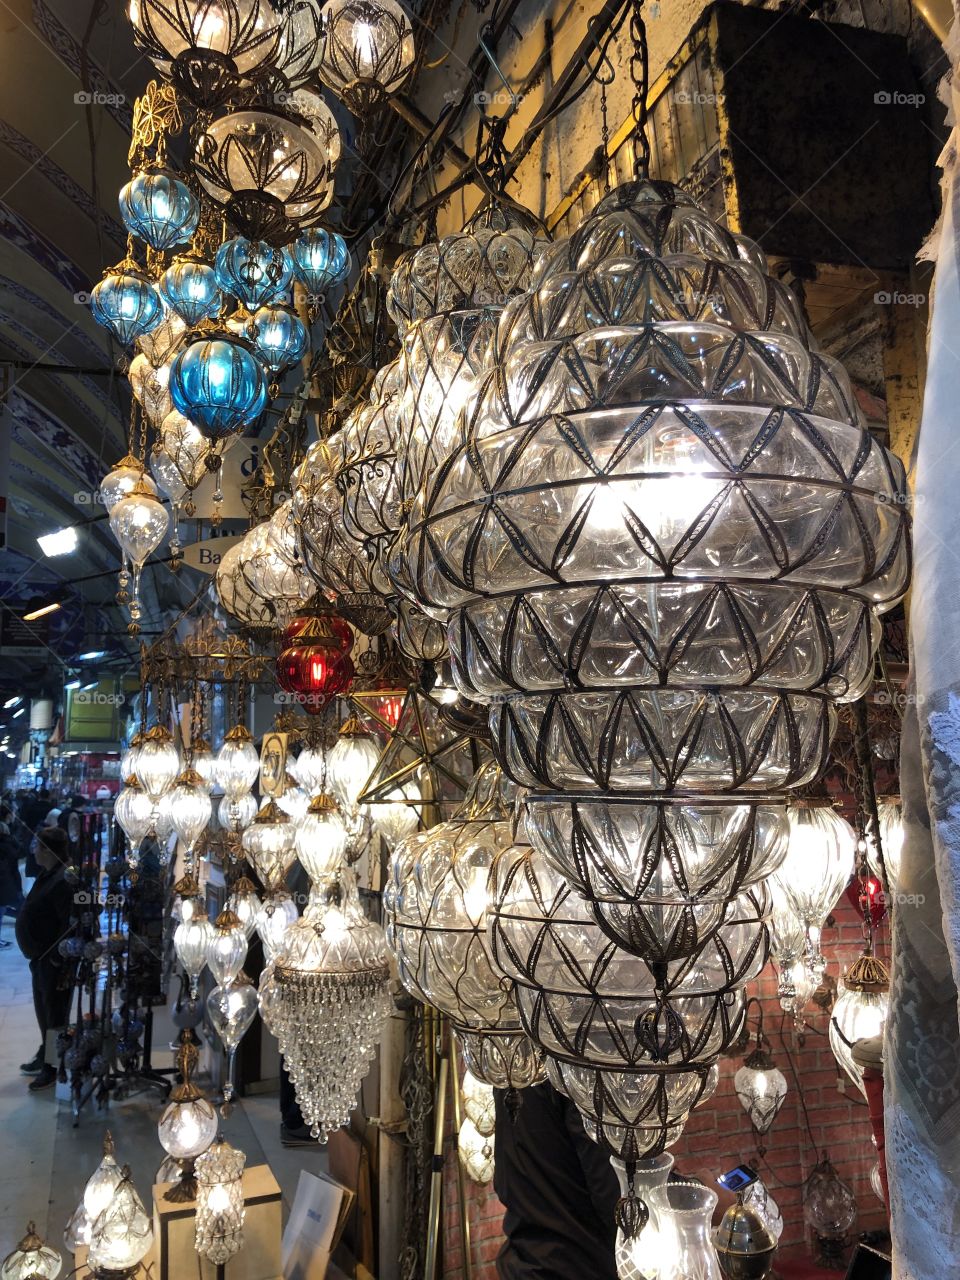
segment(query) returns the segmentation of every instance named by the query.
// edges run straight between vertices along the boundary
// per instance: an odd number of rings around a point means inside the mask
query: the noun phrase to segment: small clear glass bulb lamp
[[[209,921],[200,901],[199,887],[196,882],[186,879],[176,886],[181,898],[181,920],[174,932],[174,945],[177,957],[189,981],[190,993],[193,998],[197,998],[199,978],[207,963],[207,955],[215,930]]]
[[[203,778],[194,768],[188,768],[178,776],[169,796],[170,816],[173,828],[184,847],[188,870],[195,870],[195,849],[212,816],[212,805],[210,796]]]
[[[295,832],[293,824],[274,801],[270,800],[260,811],[243,833],[242,844],[244,852],[263,883],[265,891],[269,894],[282,891],[287,873],[295,860],[293,851]]]
[[[247,955],[247,935],[239,918],[228,906],[217,917],[207,951],[207,963],[215,980],[218,985],[226,985],[231,983],[238,977]]]
[[[853,1049],[858,1041],[882,1035],[889,1004],[889,974],[884,964],[868,948],[852,965],[841,980],[841,989],[833,1008],[829,1026],[829,1040],[831,1049],[839,1065],[864,1096],[863,1069],[854,1058]]]
[[[109,515],[110,526],[133,570],[132,593],[129,609],[131,621],[127,626],[131,634],[137,634],[142,611],[139,599],[140,578],[145,561],[158,548],[167,532],[170,518],[167,509],[141,479],[135,485],[129,495],[120,499],[114,506]]]
[[[324,83],[336,92],[353,114],[363,117],[382,104],[387,96],[398,91],[410,73],[415,57],[414,39],[410,19],[396,0],[330,0],[321,13],[323,40],[319,74]]]
[[[457,1143],[459,1160],[469,1178],[478,1185],[486,1185],[492,1182],[494,1174],[494,1152],[492,1136],[482,1134],[470,1118],[466,1117],[462,1123],[458,1134]]]
[[[677,1181],[664,1183],[650,1189],[648,1207],[657,1216],[658,1230],[662,1243],[659,1268],[656,1274],[657,1280],[723,1280],[711,1234],[711,1220],[718,1198],[715,1192],[700,1183]]]
[[[130,1280],[140,1271],[140,1265],[150,1250],[153,1242],[152,1222],[133,1184],[129,1167],[124,1165],[119,1185],[109,1203],[92,1225],[87,1265],[95,1280]]]
[[[195,1247],[198,1254],[220,1269],[242,1248],[245,1210],[243,1188],[244,1154],[219,1137],[206,1152],[197,1159],[196,1170],[198,1189],[195,1234]]]
[[[145,734],[137,759],[137,776],[144,790],[155,805],[174,783],[181,771],[182,763],[171,733],[165,726],[155,725]]]
[[[197,1186],[194,1174],[194,1160],[210,1146],[217,1134],[218,1120],[213,1106],[202,1094],[191,1078],[199,1059],[199,1050],[191,1031],[182,1032],[176,1061],[182,1080],[172,1091],[169,1102],[162,1115],[158,1125],[159,1141],[168,1155],[180,1162],[180,1180],[165,1193],[165,1200],[175,1203],[184,1203],[196,1199]]]
[[[223,1087],[224,1102],[229,1104],[235,1095],[234,1072],[236,1052],[243,1037],[251,1026],[258,1009],[258,998],[257,991],[245,974],[241,973],[228,984],[215,986],[208,994],[206,1004],[207,1015],[227,1055],[227,1069]]]
[[[216,759],[215,772],[216,780],[228,799],[237,800],[250,791],[259,773],[260,761],[249,730],[241,725],[236,725],[227,732]]]
[[[342,726],[336,742],[330,752],[327,764],[327,783],[348,819],[356,812],[360,796],[378,761],[380,752],[377,741],[373,733],[365,729],[357,717],[349,717]]]
[[[347,832],[333,799],[325,794],[318,794],[311,800],[308,811],[296,828],[294,842],[297,857],[313,883],[321,883],[337,872],[345,855],[348,841]]]
[[[232,912],[238,919],[248,942],[256,928],[257,915],[262,904],[254,884],[247,876],[241,876],[235,883],[226,903],[226,909]]]
[[[749,1118],[758,1142],[758,1150],[761,1155],[765,1153],[759,1139],[769,1131],[784,1102],[787,1092],[787,1081],[782,1072],[776,1067],[770,1048],[769,1042],[764,1034],[761,1013],[754,1047],[734,1076],[734,1087],[741,1105]]]
[[[89,1246],[92,1224],[108,1205],[122,1178],[121,1170],[116,1161],[114,1144],[110,1131],[105,1131],[101,1161],[88,1180],[78,1206],[69,1220],[64,1235],[64,1244],[71,1253],[75,1253],[80,1246]]]
[[[45,1244],[36,1231],[35,1225],[32,1221],[27,1224],[26,1233],[12,1252],[6,1256],[0,1265],[0,1280],[54,1280],[59,1275],[62,1265],[62,1258],[57,1250]]]
[[[615,1252],[618,1280],[656,1280],[664,1251],[664,1242],[660,1233],[656,1211],[650,1202],[649,1191],[666,1183],[673,1167],[675,1157],[666,1151],[659,1156],[638,1160],[633,1171],[633,1193],[638,1200],[647,1206],[649,1217],[642,1230],[629,1235],[618,1225]],[[613,1166],[620,1183],[622,1196],[628,1197],[630,1188],[626,1168],[622,1162],[614,1159]]]

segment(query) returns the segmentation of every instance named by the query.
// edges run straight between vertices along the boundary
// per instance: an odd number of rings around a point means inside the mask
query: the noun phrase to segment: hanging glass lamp
[[[261,364],[246,346],[230,334],[193,342],[176,355],[172,363],[170,375],[170,392],[174,406],[190,421],[203,428],[216,439],[236,433],[252,423],[260,416],[267,403],[266,381]]]
[[[218,314],[223,302],[214,269],[207,263],[190,255],[177,256],[161,277],[158,286],[162,297],[169,307],[191,327],[197,327],[203,320],[213,318]]]
[[[121,215],[128,231],[157,251],[164,252],[191,239],[199,221],[199,202],[184,182],[169,172],[161,171],[138,172],[121,190],[119,198]]]

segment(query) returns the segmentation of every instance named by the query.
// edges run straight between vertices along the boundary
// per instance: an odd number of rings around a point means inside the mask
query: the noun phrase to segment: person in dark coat
[[[523,1089],[515,1116],[510,1114],[504,1090],[495,1090],[496,1120],[494,1188],[505,1209],[503,1228],[506,1239],[496,1262],[499,1280],[616,1280],[615,1249],[616,1233],[615,1212],[620,1193],[618,1181],[606,1153],[586,1136],[581,1118],[573,1103],[547,1083]]]
[[[15,836],[13,828],[16,821],[10,805],[0,803],[0,927],[4,916],[9,908],[9,914],[15,915],[23,901],[22,882],[19,869],[20,848]],[[9,947],[10,943],[5,940],[0,940],[0,947]]]
[[[35,857],[40,870],[16,918],[16,937],[21,950],[30,963],[35,1011],[41,1036],[41,1044],[34,1058],[21,1066],[22,1074],[34,1076],[28,1088],[34,1092],[49,1087],[56,1080],[56,1069],[45,1062],[47,1030],[63,1028],[68,1018],[72,992],[64,962],[59,951],[59,942],[70,933],[75,890],[65,876],[69,858],[69,843],[66,832],[57,826],[39,831],[35,844]]]

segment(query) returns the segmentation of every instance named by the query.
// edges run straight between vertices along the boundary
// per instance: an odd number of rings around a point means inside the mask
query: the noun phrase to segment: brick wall
[[[801,1186],[824,1149],[856,1195],[859,1213],[854,1232],[885,1227],[886,1216],[868,1181],[875,1157],[866,1105],[852,1083],[838,1088],[838,1070],[826,1037],[829,1015],[812,1006],[808,1013],[808,1030],[802,1046],[794,1041],[790,1018],[784,1022],[784,1033],[803,1090],[813,1139],[808,1132],[798,1091],[778,1034],[783,1018],[776,995],[777,983],[774,967],[770,964],[751,992],[762,1000],[765,1030],[773,1045],[775,1060],[788,1079],[788,1094],[776,1122],[764,1141],[767,1153],[760,1171],[785,1220],[780,1253],[786,1257],[812,1255],[812,1241],[803,1222]],[[717,1174],[743,1160],[753,1161],[755,1149],[749,1123],[735,1095],[732,1077],[743,1059],[722,1059],[720,1084],[712,1099],[692,1114],[682,1138],[672,1149],[677,1169],[712,1183]],[[468,1207],[474,1280],[496,1280],[494,1259],[501,1244],[500,1225],[503,1209],[492,1190],[467,1183]],[[460,1280],[463,1274],[454,1145],[451,1132],[445,1169],[444,1200],[443,1276],[449,1280]],[[861,941],[859,917],[844,897],[835,912],[835,926],[823,931],[829,973],[837,980],[859,952]],[[887,933],[885,923],[879,931],[878,950],[886,959]]]

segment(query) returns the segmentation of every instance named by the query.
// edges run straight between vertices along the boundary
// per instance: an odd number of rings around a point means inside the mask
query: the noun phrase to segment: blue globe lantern
[[[162,322],[164,312],[161,297],[153,283],[126,262],[104,277],[91,291],[91,311],[97,322],[110,330],[124,346],[129,346],[138,338],[150,332]]]
[[[119,199],[121,216],[129,232],[157,251],[166,251],[189,240],[196,229],[200,212],[199,201],[183,181],[171,174],[161,171],[149,171],[136,174],[121,190]]]
[[[191,327],[218,314],[223,301],[222,294],[218,286],[214,269],[206,263],[194,257],[185,256],[176,258],[160,278],[159,289],[168,306],[174,311]]]
[[[252,241],[240,236],[224,242],[218,249],[215,260],[215,271],[217,282],[223,291],[235,297],[247,309],[252,311],[283,298],[291,285],[293,274],[293,264],[287,249],[272,246],[262,241]]]
[[[296,363],[303,358],[310,346],[309,336],[306,327],[300,319],[289,307],[283,306],[262,307],[254,313],[252,320],[253,342],[259,356],[272,372],[277,372]]]
[[[221,438],[239,431],[259,417],[267,403],[267,383],[262,366],[244,343],[228,335],[193,342],[175,357],[171,367],[169,389],[176,409],[215,438]]]
[[[296,277],[304,284],[311,295],[322,295],[331,287],[345,280],[350,271],[351,257],[345,241],[338,233],[319,228],[305,230],[289,247]]]

